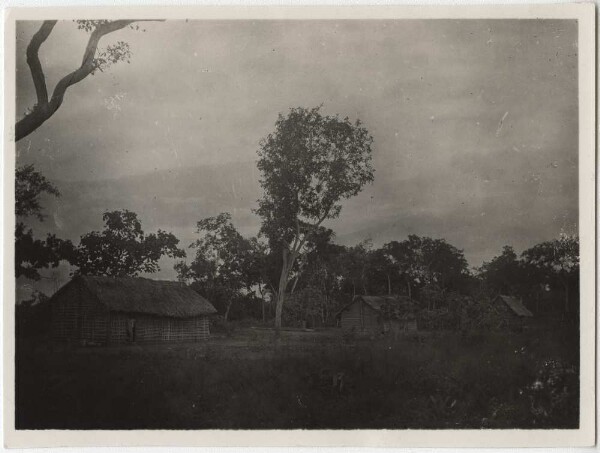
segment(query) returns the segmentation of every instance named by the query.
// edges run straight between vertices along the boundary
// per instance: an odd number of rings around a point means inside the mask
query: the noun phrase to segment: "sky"
[[[107,36],[100,46],[123,40],[131,44],[132,62],[118,64],[71,87],[60,110],[41,127],[17,145],[18,165],[31,163],[58,186],[80,187],[63,195],[60,204],[70,215],[35,225],[35,232],[52,231],[65,238],[78,239],[83,224],[101,229],[100,208],[120,209],[130,190],[150,189],[157,176],[170,172],[194,180],[194,169],[226,168],[230,165],[244,165],[253,173],[260,140],[273,130],[277,115],[293,107],[323,106],[323,112],[361,120],[372,135],[375,182],[345,204],[340,218],[329,223],[339,242],[351,244],[370,237],[376,246],[414,234],[442,237],[463,251],[473,267],[499,254],[503,245],[512,245],[519,252],[537,243],[577,229],[578,181],[577,22],[561,20],[480,20],[216,21],[143,22],[143,31],[123,30]],[[164,194],[167,178],[152,196],[164,201],[149,209],[136,205],[146,230],[167,229],[181,235],[183,244],[189,243],[199,214],[218,214],[218,186],[202,185],[203,197],[176,200],[183,208],[166,213],[170,203]],[[53,87],[61,76],[78,66],[88,37],[71,22],[60,22],[39,51],[49,87]],[[17,27],[17,116],[36,102],[24,55],[28,41],[40,24],[28,22]],[[232,217],[244,234],[257,234],[260,219],[251,216],[252,199],[242,215]],[[111,185],[113,181],[129,181],[111,204],[112,196],[88,189],[91,181]],[[243,192],[260,194],[258,176],[252,177]],[[174,279],[174,271],[165,268],[159,276]]]

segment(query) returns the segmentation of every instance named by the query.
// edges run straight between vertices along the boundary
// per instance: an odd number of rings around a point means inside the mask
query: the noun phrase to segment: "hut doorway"
[[[134,318],[128,318],[127,323],[127,333],[129,341],[133,343],[136,341],[136,319]]]

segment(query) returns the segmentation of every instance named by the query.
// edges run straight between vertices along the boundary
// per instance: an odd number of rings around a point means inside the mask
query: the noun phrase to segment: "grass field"
[[[386,340],[360,340],[343,338],[338,328],[310,332],[285,330],[277,341],[272,330],[243,328],[228,336],[215,336],[205,343],[144,345],[71,349],[41,341],[18,342],[16,376],[16,429],[177,429],[389,428],[576,428],[578,424],[578,347],[572,337],[552,329],[535,329],[522,333],[423,333],[394,342]]]

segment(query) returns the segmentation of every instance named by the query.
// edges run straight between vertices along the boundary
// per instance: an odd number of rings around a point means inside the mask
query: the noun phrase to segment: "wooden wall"
[[[135,319],[135,343],[173,341],[192,341],[207,340],[209,337],[209,324],[208,317],[204,316],[189,318],[171,318],[154,316],[143,314],[130,314],[111,312],[110,321],[111,326],[109,343],[122,343],[132,341],[128,332],[128,319]]]
[[[154,316],[145,314],[130,314],[115,312],[109,312],[107,308],[101,304],[84,288],[77,284],[73,284],[63,288],[52,301],[51,310],[51,331],[54,339],[82,344],[92,344],[123,343],[131,341],[128,331],[128,322],[130,318],[135,319],[135,342],[192,341],[205,340],[209,338],[209,321],[207,316],[201,316],[189,318],[174,318]]]
[[[74,284],[64,288],[56,299],[52,301],[51,314],[51,330],[54,339],[85,343],[103,343],[106,339],[108,328],[108,310],[92,298],[84,288]]]
[[[360,334],[378,334],[382,332],[382,326],[380,322],[378,313],[376,312],[361,300],[357,300],[357,301],[341,313],[341,326],[343,331],[348,333],[353,332]]]

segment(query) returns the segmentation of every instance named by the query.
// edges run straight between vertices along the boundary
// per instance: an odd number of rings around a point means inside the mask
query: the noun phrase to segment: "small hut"
[[[360,335],[372,336],[390,333],[394,335],[401,332],[411,332],[417,330],[417,326],[414,305],[408,298],[395,296],[355,296],[352,301],[338,312],[343,333],[353,333]]]
[[[525,307],[521,299],[518,299],[514,297],[503,295],[499,295],[493,300],[493,304],[497,310],[501,318],[500,325],[512,328],[522,328],[526,319],[533,317],[533,313]]]
[[[141,278],[126,278],[83,276],[77,276],[64,286],[50,299],[51,311],[51,329],[53,338],[85,344],[102,344],[134,342],[191,341],[208,339],[209,335],[209,315],[216,313],[215,308],[205,299],[183,283],[167,281],[160,281]]]

